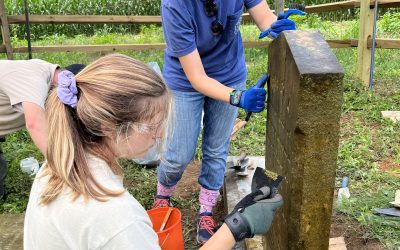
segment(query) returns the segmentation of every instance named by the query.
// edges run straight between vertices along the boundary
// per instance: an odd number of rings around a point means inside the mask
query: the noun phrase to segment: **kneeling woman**
[[[144,208],[123,188],[123,172],[118,163],[119,158],[137,158],[143,156],[157,141],[164,139],[165,129],[170,120],[172,97],[160,76],[145,64],[126,56],[116,54],[103,57],[92,63],[75,76],[66,71],[60,84],[50,92],[46,105],[48,131],[47,160],[37,175],[33,184],[25,219],[24,238],[24,249],[159,249],[157,236],[152,227],[151,222]],[[245,209],[236,209],[209,242],[203,247],[211,249],[230,249],[236,241],[259,232],[256,227],[261,224],[262,232],[268,228],[276,208],[281,205],[282,200],[279,195],[272,199],[265,199],[263,204],[253,201],[242,204],[241,208],[249,206],[262,209],[271,215],[268,220],[256,218],[257,225],[253,225],[253,215],[246,215]],[[235,225],[238,220],[243,224]]]

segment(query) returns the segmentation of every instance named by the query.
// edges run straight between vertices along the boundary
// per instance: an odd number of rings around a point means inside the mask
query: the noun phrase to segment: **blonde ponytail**
[[[43,171],[43,177],[48,175],[49,183],[41,195],[41,204],[47,204],[52,201],[67,187],[72,190],[72,201],[81,195],[87,198],[93,198],[100,201],[105,201],[110,197],[121,195],[125,190],[109,190],[96,181],[91,172],[86,159],[88,153],[96,156],[107,162],[113,172],[118,175],[122,175],[122,170],[117,161],[117,156],[107,139],[110,133],[120,133],[122,128],[128,133],[131,128],[130,124],[137,122],[149,121],[157,114],[164,113],[164,121],[168,118],[171,111],[171,96],[162,79],[151,68],[139,61],[123,55],[115,54],[101,58],[89,65],[76,76],[79,93],[79,98],[76,110],[62,103],[58,97],[55,89],[50,91],[46,104],[46,113],[48,125],[48,143],[46,156],[47,162]]]

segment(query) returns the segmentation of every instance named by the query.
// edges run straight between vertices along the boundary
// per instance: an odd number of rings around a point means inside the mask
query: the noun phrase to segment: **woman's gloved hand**
[[[230,93],[230,104],[244,109],[248,112],[253,112],[257,113],[263,111],[265,108],[266,91],[264,87],[266,83],[269,79],[269,74],[265,74],[257,81],[255,85],[250,88],[246,90],[235,90]]]
[[[278,194],[271,198],[266,198],[270,195],[270,191],[269,187],[264,187],[246,196],[237,204],[233,210],[224,220],[225,223],[232,233],[237,242],[242,240],[245,238],[250,238],[257,234],[263,234],[268,231],[271,225],[277,208],[281,207],[283,203],[282,195]]]
[[[296,26],[294,21],[289,19],[288,18],[292,15],[306,15],[306,13],[302,11],[295,9],[289,9],[288,11],[284,13],[284,12],[279,13],[278,18],[277,16],[277,21],[271,24],[271,27],[263,32],[260,33],[259,38],[260,39],[261,39],[269,35],[273,38],[277,38],[282,31],[287,30],[296,30]]]

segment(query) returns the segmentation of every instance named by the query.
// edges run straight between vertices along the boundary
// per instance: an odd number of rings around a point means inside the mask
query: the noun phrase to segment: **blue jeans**
[[[200,175],[198,179],[200,185],[205,188],[211,190],[218,190],[222,187],[223,183],[226,161],[228,154],[230,141],[230,137],[238,112],[238,108],[227,103],[209,98],[198,92],[190,92],[172,91],[174,95],[175,109],[174,131],[172,136],[167,139],[166,147],[166,151],[158,169],[158,181],[163,185],[168,187],[176,185],[181,178],[184,171],[194,156],[200,131],[202,112],[204,109],[202,144],[202,151],[203,155]],[[245,82],[231,87],[240,90],[245,88]]]

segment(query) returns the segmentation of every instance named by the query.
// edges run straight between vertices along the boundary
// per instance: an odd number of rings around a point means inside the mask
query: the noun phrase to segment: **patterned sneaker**
[[[197,228],[197,241],[199,244],[203,244],[207,242],[212,236],[216,231],[217,228],[211,212],[205,212],[200,214],[199,213]]]
[[[171,207],[170,201],[170,197],[166,196],[156,195],[155,200],[152,206],[152,209],[157,208]]]

